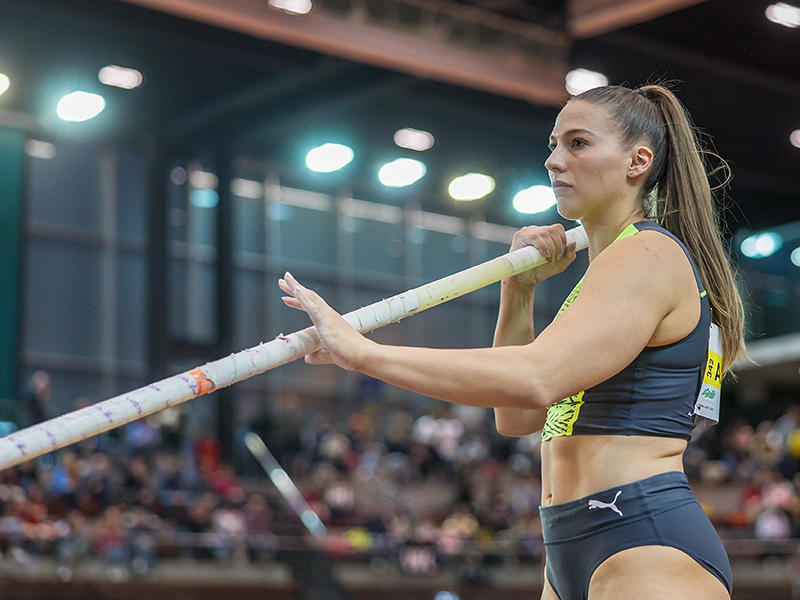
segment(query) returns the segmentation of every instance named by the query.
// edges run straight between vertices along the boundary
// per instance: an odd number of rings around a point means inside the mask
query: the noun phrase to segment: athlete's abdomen
[[[542,443],[542,505],[547,506],[571,501],[607,489],[649,477],[666,471],[682,471],[682,456],[687,444],[685,440],[648,436],[588,435],[556,437]]]

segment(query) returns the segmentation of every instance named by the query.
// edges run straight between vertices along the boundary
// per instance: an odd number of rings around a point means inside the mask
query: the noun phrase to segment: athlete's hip
[[[584,497],[564,503],[540,507],[544,542],[548,544],[570,541],[595,534],[606,529],[616,527],[623,523],[629,523],[642,519],[646,519],[687,504],[697,503],[694,497],[685,474],[679,471],[669,471],[640,480],[602,490]]]

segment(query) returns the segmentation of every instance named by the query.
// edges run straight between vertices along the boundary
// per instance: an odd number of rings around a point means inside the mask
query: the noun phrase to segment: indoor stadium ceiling
[[[213,158],[226,151],[272,168],[288,183],[328,192],[344,185],[358,198],[401,203],[410,199],[431,210],[484,217],[509,224],[552,221],[555,215],[522,218],[507,206],[514,190],[545,181],[546,139],[560,104],[568,98],[562,82],[567,69],[584,68],[606,74],[611,82],[635,86],[654,81],[670,82],[713,147],[731,166],[734,178],[727,191],[726,220],[731,231],[769,227],[800,220],[800,149],[790,144],[790,133],[800,128],[800,31],[773,23],[764,16],[770,0],[388,0],[318,0],[309,15],[292,15],[272,9],[267,0],[0,0],[0,69],[13,84],[0,99],[0,122],[27,127],[35,137],[74,136],[137,145],[163,139],[177,152]],[[394,130],[408,126],[431,131],[436,137],[434,148],[419,156],[428,164],[428,174],[413,190],[387,191],[373,177],[377,165],[400,152],[392,142]],[[347,142],[357,153],[350,172],[307,179],[299,165],[311,145],[327,140]],[[59,94],[79,88],[103,92],[108,104],[101,116],[81,126],[58,124],[51,108]],[[471,170],[490,174],[499,182],[494,194],[468,205],[457,205],[445,195],[447,181]],[[100,86],[95,75],[107,63],[133,67],[144,73],[145,85],[130,91]]]

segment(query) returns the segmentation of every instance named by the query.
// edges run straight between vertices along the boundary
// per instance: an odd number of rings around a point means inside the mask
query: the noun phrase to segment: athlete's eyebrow
[[[578,134],[583,135],[587,135],[595,137],[597,136],[591,131],[586,129],[580,128],[575,128],[570,130],[566,131],[561,134],[563,136],[570,136]],[[556,137],[555,135],[551,134],[549,140],[552,142]]]

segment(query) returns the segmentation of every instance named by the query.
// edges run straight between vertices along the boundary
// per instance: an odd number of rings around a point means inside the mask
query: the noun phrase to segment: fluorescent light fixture
[[[759,234],[755,234],[748,237],[743,241],[740,247],[741,251],[746,257],[755,259],[769,257],[782,247],[783,243],[783,239],[778,233],[772,232],[767,232]]]
[[[396,145],[400,147],[417,151],[424,151],[431,148],[434,144],[435,140],[434,136],[428,132],[411,128],[403,128],[394,133],[394,141]]]
[[[426,230],[435,231],[452,235],[462,235],[468,232],[468,223],[463,219],[456,217],[423,211],[413,211],[408,214],[407,221],[409,225]]]
[[[800,148],[800,129],[793,131],[791,135],[790,136],[790,142],[796,147]]]
[[[66,121],[77,122],[82,122],[90,119],[98,115],[105,108],[105,101],[103,97],[99,95],[82,91],[76,91],[64,96],[59,102],[57,106],[57,113],[60,118]]]
[[[196,189],[208,189],[213,190],[217,188],[219,182],[218,178],[215,174],[198,170],[196,170],[191,172],[188,179],[191,186]]]
[[[795,266],[800,267],[800,246],[792,251],[790,258],[791,261]]]
[[[47,142],[30,139],[25,142],[25,151],[28,156],[48,160],[54,158],[56,154],[56,148],[54,144]]]
[[[494,224],[483,221],[479,221],[470,223],[470,232],[472,236],[483,240],[506,244],[510,244],[517,229],[517,228]]]
[[[263,184],[257,181],[250,180],[239,178],[231,180],[231,193],[240,197],[254,199],[258,200],[264,198],[264,188]]]
[[[461,201],[472,201],[483,197],[492,192],[495,188],[495,182],[492,177],[478,173],[469,173],[453,180],[450,184],[448,190],[452,198]]]
[[[767,7],[765,11],[766,16],[770,21],[792,28],[800,27],[800,8],[784,3],[777,3]]]
[[[189,198],[192,205],[198,208],[212,208],[218,204],[219,198],[218,194],[215,190],[209,189],[195,189],[190,194]]]
[[[399,224],[403,223],[404,215],[403,209],[397,206],[388,205],[358,200],[351,198],[344,198],[339,203],[339,209],[342,214],[346,216],[394,224]]]
[[[105,85],[117,87],[125,89],[133,89],[139,87],[143,81],[143,77],[141,73],[134,69],[113,65],[109,65],[104,67],[99,71],[98,76],[99,81]]]
[[[349,147],[341,144],[333,143],[326,143],[311,150],[306,157],[306,164],[310,170],[323,173],[329,173],[339,170],[351,162],[354,156],[353,150]]]
[[[426,166],[422,162],[412,159],[404,158],[400,158],[384,165],[379,171],[378,178],[386,187],[402,187],[410,185],[417,181],[425,175],[426,171]]]
[[[0,72],[0,95],[1,95],[10,88],[10,80],[8,76]]]
[[[578,95],[590,89],[608,85],[608,78],[603,74],[585,69],[577,69],[569,72],[566,76],[566,89],[572,95]]]
[[[273,8],[296,14],[306,14],[310,12],[313,7],[311,0],[269,0],[269,5]]]
[[[513,201],[514,208],[519,212],[525,214],[533,214],[543,212],[547,210],[556,204],[556,197],[551,187],[544,185],[536,185],[518,192]]]

